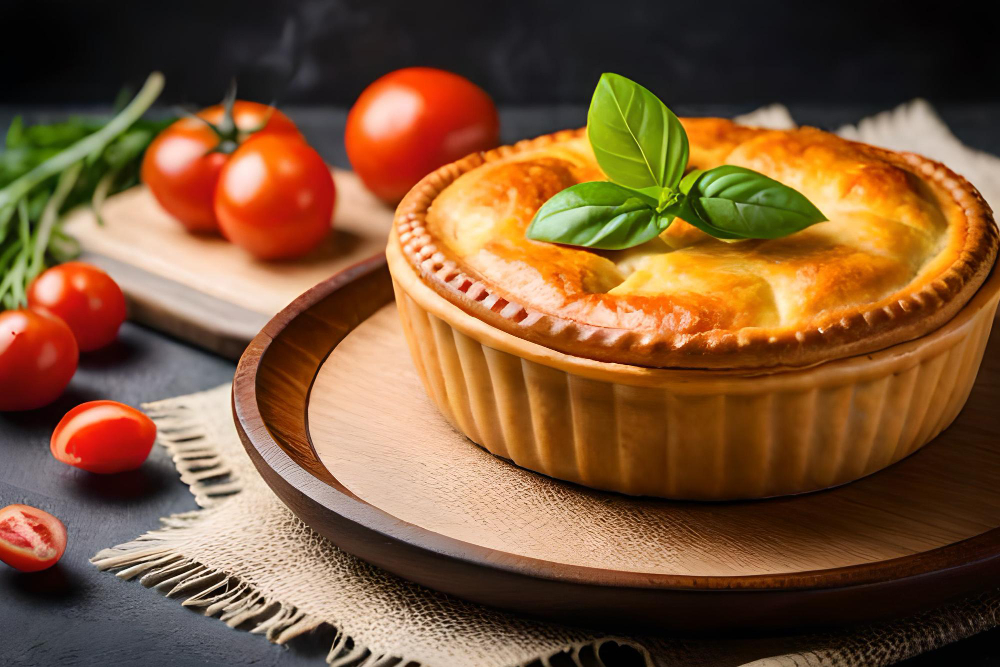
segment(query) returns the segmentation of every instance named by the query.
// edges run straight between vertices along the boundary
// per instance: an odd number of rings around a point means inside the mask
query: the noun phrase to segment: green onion
[[[79,244],[60,228],[62,216],[70,207],[89,201],[100,219],[99,209],[106,196],[137,183],[142,154],[159,131],[174,119],[156,122],[140,120],[162,91],[164,79],[160,73],[153,72],[134,99],[103,126],[86,121],[75,120],[49,125],[25,126],[20,117],[14,119],[7,133],[5,150],[0,155],[0,302],[0,308],[18,308],[26,304],[26,286],[52,262],[66,261],[79,253]]]

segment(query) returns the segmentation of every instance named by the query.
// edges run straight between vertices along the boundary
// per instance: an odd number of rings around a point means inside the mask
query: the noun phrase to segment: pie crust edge
[[[645,332],[622,328],[597,326],[528,307],[506,298],[470,270],[427,230],[426,215],[436,196],[461,175],[485,163],[581,136],[585,128],[556,132],[470,156],[440,168],[423,178],[398,205],[393,224],[395,233],[389,243],[396,243],[418,276],[441,297],[488,324],[513,335],[568,354],[604,361],[654,367],[719,368],[763,368],[777,366],[808,366],[830,360],[867,353],[922,336],[945,324],[968,302],[987,277],[997,254],[998,236],[991,209],[974,186],[942,164],[913,153],[896,152],[869,146],[865,148],[885,161],[906,170],[950,195],[967,219],[964,245],[950,266],[928,282],[920,284],[887,305],[866,304],[846,311],[842,317],[826,326],[788,331],[761,329],[714,330],[698,337],[678,336],[671,332]]]

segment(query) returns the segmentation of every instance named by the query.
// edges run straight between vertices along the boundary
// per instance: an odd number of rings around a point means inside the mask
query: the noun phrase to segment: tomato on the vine
[[[127,405],[109,400],[99,400],[81,404],[69,411],[57,425],[51,437],[50,448],[53,455],[59,461],[94,473],[107,474],[122,472],[136,469],[146,460],[154,443],[157,429],[152,420],[140,411]]]
[[[289,259],[305,255],[329,234],[335,198],[335,187],[330,171],[320,155],[303,141],[275,135],[254,136],[234,152],[221,172],[215,196],[215,212],[224,236],[259,259]]]
[[[41,307],[62,319],[71,329],[81,351],[92,351],[113,342],[126,316],[126,305],[124,296],[119,286],[107,273],[92,265],[81,262],[68,262],[48,269],[34,280],[29,287],[27,295],[30,308]]]
[[[0,509],[0,560],[14,568],[24,572],[33,572],[47,569],[59,561],[65,551],[67,542],[67,532],[61,521],[47,512],[27,505],[14,504]]]
[[[227,127],[224,105],[213,106],[200,111],[195,118],[182,118],[161,132],[149,146],[143,159],[141,171],[142,179],[163,208],[192,232],[212,232],[218,229],[213,206],[214,194],[220,171],[234,148],[251,136],[272,134],[293,137],[300,136],[295,124],[284,114],[270,106],[248,101],[235,101],[232,110],[232,127]]]
[[[58,397],[69,383],[77,368],[79,350],[73,332],[62,319],[41,309],[21,309],[0,312],[0,411],[30,410],[48,405]]]
[[[465,78],[451,72],[425,67],[412,67],[391,72],[376,80],[363,91],[348,114],[345,143],[349,161],[368,189],[386,202],[396,203],[424,176],[439,167],[474,152],[496,147],[499,137],[499,120],[496,108],[488,94]]]

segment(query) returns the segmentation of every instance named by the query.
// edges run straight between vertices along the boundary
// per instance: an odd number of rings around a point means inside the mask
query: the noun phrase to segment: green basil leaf
[[[745,237],[728,232],[715,226],[699,217],[699,214],[695,211],[690,198],[686,197],[677,206],[676,215],[707,234],[716,238],[730,240],[743,240]]]
[[[535,215],[526,233],[528,239],[601,249],[616,250],[636,246],[657,236],[672,220],[672,216],[658,215],[646,195],[610,182],[597,181],[577,184],[561,191],[546,202]]]
[[[725,165],[706,171],[689,184],[687,204],[696,219],[687,220],[707,233],[724,238],[772,239],[786,236],[827,219],[806,197],[797,191],[757,172],[737,166]],[[721,231],[728,236],[721,236],[713,231]]]
[[[687,135],[679,120],[655,95],[640,85],[620,75],[605,73],[600,78],[588,112],[588,136],[598,163],[609,179],[628,187],[636,189],[653,187],[674,188],[681,179],[687,164],[689,152]]]
[[[678,190],[683,194],[687,195],[693,185],[704,172],[704,170],[694,169],[683,177],[678,186]]]

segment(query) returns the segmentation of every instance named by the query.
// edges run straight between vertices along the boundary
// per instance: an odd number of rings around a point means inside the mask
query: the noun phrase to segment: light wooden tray
[[[240,362],[234,386],[234,411],[244,444],[264,479],[295,513],[338,546],[394,573],[436,589],[485,604],[572,621],[693,629],[802,627],[860,621],[908,613],[1000,582],[1000,425],[994,410],[1000,391],[1000,343],[993,341],[967,406],[952,427],[919,452],[878,474],[836,489],[795,497],[741,503],[688,503],[636,498],[594,491],[525,471],[486,453],[450,427],[427,398],[413,369],[392,302],[391,283],[383,258],[374,258],[316,286],[275,317],[254,340]]]
[[[337,192],[333,234],[314,251],[299,261],[261,262],[218,236],[189,234],[160,207],[145,186],[139,186],[109,198],[102,208],[103,227],[99,225],[90,208],[80,207],[67,218],[66,229],[81,242],[85,260],[101,266],[120,284],[128,299],[131,319],[235,359],[270,318],[304,291],[342,269],[383,251],[394,211],[371,195],[353,172],[334,169],[333,173]]]

